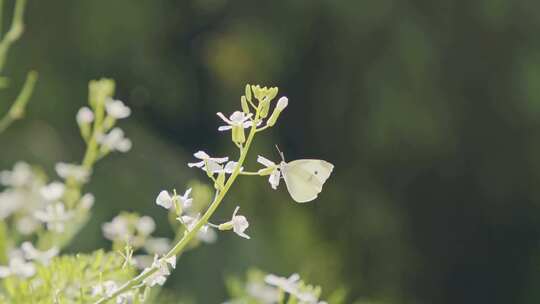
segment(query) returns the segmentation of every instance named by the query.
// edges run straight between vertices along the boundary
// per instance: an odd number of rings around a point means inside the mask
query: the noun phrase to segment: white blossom
[[[179,218],[180,222],[184,224],[185,225],[187,230],[190,231],[195,227],[198,222],[200,218],[200,213],[195,216],[185,215]]]
[[[57,173],[61,178],[66,179],[72,178],[77,181],[83,183],[87,181],[90,174],[89,170],[79,165],[72,164],[60,162],[55,165],[55,169]]]
[[[161,255],[167,253],[168,251],[171,247],[170,240],[166,238],[149,238],[145,241],[144,248],[148,253],[155,254],[159,254]]]
[[[204,225],[199,231],[197,235],[197,239],[205,243],[214,243],[217,239],[217,234],[215,230],[211,227],[207,225]]]
[[[27,215],[17,219],[15,224],[17,231],[23,235],[29,235],[33,233],[37,230],[38,230],[41,225],[41,224],[38,220],[31,216]],[[1,202],[0,205],[1,207]]]
[[[191,193],[192,189],[193,188],[188,188],[183,195],[178,197],[179,201],[182,205],[182,208],[190,208],[192,204],[193,200],[194,199],[189,197]]]
[[[165,190],[162,190],[158,195],[156,199],[156,204],[163,207],[167,209],[169,209],[171,208],[173,204],[173,200],[169,193]]]
[[[48,201],[56,201],[60,199],[64,194],[65,190],[65,186],[63,183],[59,182],[53,182],[43,187],[39,190],[43,198]]]
[[[248,283],[246,286],[246,291],[249,295],[253,297],[262,303],[267,304],[273,304],[278,302],[280,294],[278,288],[271,287],[261,283]]]
[[[227,123],[227,125],[218,127],[218,130],[221,131],[231,130],[233,127],[237,127],[248,128],[252,126],[252,122],[249,120],[252,115],[251,113],[249,114],[245,114],[244,112],[236,111],[235,112],[231,114],[229,118],[225,117],[221,112],[216,113],[223,121]]]
[[[28,260],[34,260],[39,262],[44,265],[48,265],[51,259],[58,255],[59,251],[58,247],[53,247],[45,251],[38,250],[34,247],[32,243],[28,242],[24,242],[21,246],[24,256]]]
[[[90,193],[85,193],[81,198],[79,203],[81,207],[82,208],[87,210],[91,209],[95,201],[95,199],[94,195]]]
[[[152,269],[158,269],[142,281],[144,284],[150,287],[157,285],[162,285],[166,282],[167,277],[170,273],[169,264],[176,266],[176,257],[174,257],[174,263],[171,258],[167,259],[168,260],[163,259],[159,259],[157,255],[154,256],[154,261],[151,267],[144,270],[143,273],[151,270]]]
[[[70,212],[65,210],[64,204],[60,202],[49,205],[47,205],[44,210],[38,210],[33,213],[34,217],[42,222],[47,224],[47,228],[52,231],[59,232],[64,232],[64,226],[65,222],[71,218],[73,214]]]
[[[203,151],[198,151],[193,155],[197,158],[201,160],[202,161],[192,163],[188,163],[189,168],[190,167],[196,167],[201,168],[206,171],[206,170],[212,173],[218,172],[222,170],[222,166],[220,164],[224,163],[228,161],[228,157],[215,158],[211,157],[206,153]]]
[[[257,158],[257,162],[261,163],[263,165],[268,168],[274,168],[271,172],[268,180],[272,188],[275,190],[279,185],[281,177],[281,173],[277,165],[273,162],[269,160],[264,157],[259,155]],[[265,170],[266,169],[262,169],[258,171],[261,172],[261,170]]]
[[[116,119],[121,119],[129,117],[131,113],[131,112],[130,108],[125,105],[122,101],[109,98],[107,100],[105,104],[105,108],[108,115]]]
[[[147,216],[143,216],[138,219],[138,220],[136,224],[136,228],[139,233],[145,236],[149,235],[154,231],[156,226],[155,222],[151,217]]]
[[[116,304],[130,304],[135,303],[135,295],[132,293],[134,292],[125,292],[117,296],[116,300]]]
[[[32,169],[30,165],[24,162],[17,162],[14,166],[12,171],[5,170],[0,172],[0,183],[7,186],[19,187],[30,183],[34,177]]]
[[[296,295],[298,291],[298,283],[300,279],[299,275],[295,273],[296,274],[292,274],[289,278],[281,277],[277,276],[273,274],[270,274],[265,277],[265,282],[270,285],[277,287],[290,294]]]
[[[233,226],[233,231],[238,235],[244,238],[249,239],[251,238],[246,234],[244,232],[249,226],[249,224],[246,217],[241,215],[237,215],[237,211],[238,212],[240,207],[238,205],[234,210],[231,222]]]
[[[156,199],[156,204],[163,207],[167,209],[169,209],[173,206],[174,202],[174,198],[165,190],[162,190],[158,195]],[[190,194],[192,190],[191,188],[188,188],[182,196],[176,196],[176,197],[181,205],[180,207],[183,208],[187,208],[191,207],[193,199],[189,197]]]
[[[24,204],[24,196],[18,191],[9,189],[0,193],[0,221],[8,217],[15,212],[21,208]]]
[[[130,139],[126,138],[123,130],[117,127],[106,134],[100,134],[97,139],[99,143],[103,145],[106,148],[112,151],[127,152],[131,149],[132,143]]]
[[[224,172],[228,174],[232,174],[232,173],[238,164],[239,163],[234,161],[231,161],[227,162],[223,169]],[[243,171],[244,168],[242,167],[240,167],[240,171]]]
[[[16,276],[22,278],[28,278],[34,275],[36,271],[34,264],[30,262],[25,261],[20,250],[15,250],[10,252],[8,265],[4,266],[0,266],[0,278],[4,278],[10,276]]]
[[[112,241],[119,240],[128,241],[132,236],[129,227],[129,223],[127,219],[123,216],[119,215],[114,218],[111,222],[104,223],[102,226],[102,230],[105,237],[106,238]]]
[[[80,125],[88,124],[94,121],[94,114],[91,109],[90,109],[87,107],[83,107],[79,109],[76,116],[76,120],[79,126]]]
[[[98,284],[92,287],[91,294],[93,297],[102,296],[112,296],[115,291],[116,291],[118,287],[117,283],[111,280],[107,280],[100,284]]]

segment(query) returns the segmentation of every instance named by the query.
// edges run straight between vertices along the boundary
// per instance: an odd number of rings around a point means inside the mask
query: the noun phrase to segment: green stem
[[[238,174],[241,175],[251,175],[249,176],[258,175],[256,176],[261,175],[257,172],[250,172],[246,171],[242,171]]]
[[[259,118],[259,111],[257,111],[255,121],[252,126],[244,147],[238,160],[238,163],[223,188],[216,197],[202,217],[192,229],[184,235],[180,241],[162,258],[165,259],[181,254],[182,252],[189,243],[197,234],[203,226],[207,224],[210,218],[218,208],[226,194],[240,173],[240,169],[244,162],[252,142],[257,132],[256,123]],[[101,304],[113,299],[125,292],[141,284],[147,278],[157,271],[159,267],[153,267],[142,272],[137,276],[127,282],[110,296],[106,296],[98,300],[95,304]]]
[[[7,113],[0,121],[0,134],[4,131],[16,120],[21,119],[24,115],[25,109],[28,102],[33,92],[38,75],[36,71],[32,71],[28,73],[22,89]]]
[[[12,22],[10,27],[6,34],[0,42],[0,74],[4,67],[6,58],[8,51],[12,44],[20,38],[23,32],[24,28],[23,17],[26,4],[26,0],[16,0],[15,7]]]

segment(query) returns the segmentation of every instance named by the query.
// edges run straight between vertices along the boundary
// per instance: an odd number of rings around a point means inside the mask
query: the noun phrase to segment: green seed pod
[[[221,231],[225,231],[233,229],[233,223],[230,221],[219,225],[218,228]]]
[[[236,143],[241,144],[245,142],[245,134],[243,126],[234,126],[233,125],[231,135],[232,133],[232,141]]]

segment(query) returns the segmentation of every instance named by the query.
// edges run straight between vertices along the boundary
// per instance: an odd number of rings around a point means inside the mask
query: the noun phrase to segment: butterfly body
[[[280,164],[280,170],[287,187],[288,191],[293,199],[297,202],[302,203],[308,202],[314,200],[322,190],[323,185],[329,177],[335,165],[323,160],[313,159],[301,159],[288,162],[282,161]]]

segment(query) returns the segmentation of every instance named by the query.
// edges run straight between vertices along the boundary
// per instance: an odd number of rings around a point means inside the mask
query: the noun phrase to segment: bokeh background
[[[249,165],[253,168],[256,153],[279,160],[273,144],[278,144],[289,159],[312,157],[331,161],[337,166],[319,199],[309,205],[294,204],[283,187],[273,192],[264,178],[241,178],[215,219],[227,219],[237,203],[250,220],[250,242],[230,234],[221,234],[218,242],[185,254],[166,288],[200,303],[219,303],[227,298],[223,278],[229,274],[241,274],[252,265],[284,276],[297,271],[309,282],[324,286],[325,295],[344,286],[349,292],[347,303],[536,303],[540,300],[540,9],[539,1],[482,0],[430,1],[367,0],[363,1],[327,0],[252,1],[236,0],[144,1],[115,0],[29,1],[26,32],[10,53],[6,72],[15,88],[1,91],[0,113],[4,113],[29,69],[37,69],[40,77],[25,120],[17,123],[0,137],[0,168],[7,169],[18,159],[41,165],[52,175],[54,162],[80,160],[84,148],[73,116],[86,101],[88,80],[105,76],[117,79],[117,96],[131,107],[134,115],[122,124],[135,146],[127,155],[116,154],[99,163],[87,189],[96,195],[95,216],[70,249],[87,251],[111,245],[101,237],[100,224],[125,209],[151,215],[158,221],[158,235],[171,236],[164,211],[153,204],[160,189],[183,188],[191,179],[206,180],[202,172],[186,168],[193,152],[202,149],[217,155],[235,155],[229,137],[217,133],[217,110],[229,113],[238,108],[245,83],[277,86],[291,100],[276,128],[257,138]]]

